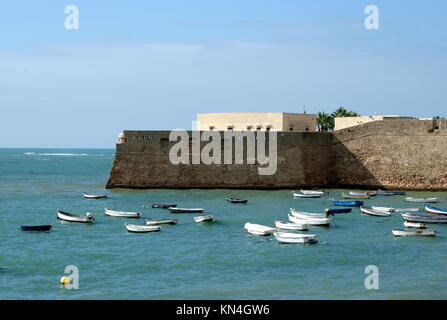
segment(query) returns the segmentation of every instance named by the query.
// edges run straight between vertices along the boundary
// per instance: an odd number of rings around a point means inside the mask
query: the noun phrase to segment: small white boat
[[[404,221],[403,223],[406,228],[413,228],[424,229],[428,226],[425,223],[421,222],[413,222],[405,220]]]
[[[295,230],[304,231],[308,230],[308,225],[304,223],[303,224],[293,223],[295,222],[281,221],[275,221],[275,225],[277,229],[288,230]]]
[[[342,197],[345,199],[370,199],[370,195],[368,194],[361,194],[353,195],[349,193],[342,193]]]
[[[419,198],[407,197],[404,199],[408,202],[419,203],[434,203],[438,202],[438,198]]]
[[[396,210],[396,208],[390,207],[373,206],[372,206],[370,207],[374,210],[380,211],[391,212],[395,212]]]
[[[268,236],[274,234],[272,233],[276,231],[276,228],[274,228],[257,224],[247,223],[245,223],[244,228],[247,232],[255,235],[264,236]]]
[[[277,240],[279,242],[292,244],[297,243],[305,244],[306,243],[316,243],[318,238],[318,235],[308,234],[290,233],[286,232],[274,232],[273,234]]]
[[[447,223],[447,217],[443,216],[436,216],[420,215],[408,213],[402,213],[401,215],[404,220],[412,222],[416,222],[431,223],[429,224],[436,223]]]
[[[375,210],[370,209],[362,207],[360,207],[361,212],[368,215],[375,216],[383,217],[387,217],[391,216],[391,214],[390,212]]]
[[[300,190],[302,194],[306,194],[309,195],[311,194],[324,195],[324,191],[312,190],[301,190],[303,189]]]
[[[415,208],[395,208],[395,211],[398,212],[415,212],[420,211],[420,208],[419,208],[413,207]]]
[[[199,213],[203,212],[204,209],[202,208],[182,208],[174,207],[170,207],[167,209],[171,212],[169,213],[178,213],[176,214],[185,213]]]
[[[326,218],[328,217],[327,213],[313,213],[297,211],[296,209],[292,208],[290,208],[290,214],[298,218],[304,219],[311,218]]]
[[[306,224],[314,226],[328,226],[331,224],[332,220],[332,218],[304,218],[306,219],[296,217],[290,214],[288,216],[289,221],[299,224]]]
[[[319,194],[308,194],[298,193],[294,192],[293,195],[294,197],[303,198],[319,198],[323,195]]]
[[[107,198],[107,195],[105,194],[91,194],[84,192],[83,195],[84,198],[89,199],[102,199]]]
[[[125,226],[128,232],[139,233],[156,232],[161,230],[161,227],[159,226],[155,226],[139,225],[129,224],[125,223]]]
[[[147,225],[154,225],[169,224],[174,225],[178,223],[178,219],[161,219],[159,220],[146,220],[145,223]]]
[[[78,216],[62,211],[58,209],[57,212],[57,218],[61,220],[72,222],[89,223],[95,222],[95,220],[92,214],[87,212],[85,216]]]
[[[213,215],[208,215],[204,216],[198,216],[194,217],[194,221],[199,223],[200,222],[209,222],[213,221],[214,217]]]
[[[436,232],[436,229],[404,229],[406,230],[398,229],[393,229],[392,232],[393,235],[397,237],[398,236],[435,236]]]
[[[349,195],[356,196],[375,196],[377,192],[375,191],[362,192],[352,191],[348,191]]]
[[[112,210],[105,208],[105,215],[117,217],[132,218],[138,218],[140,217],[140,213],[136,212],[130,212],[122,211]]]

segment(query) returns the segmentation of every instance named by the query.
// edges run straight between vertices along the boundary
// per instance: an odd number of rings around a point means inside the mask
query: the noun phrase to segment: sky
[[[196,113],[215,112],[331,112],[341,106],[364,115],[398,115],[418,117],[447,116],[447,18],[447,4],[446,0],[409,1],[315,0],[311,1],[227,0],[168,0],[164,1],[62,0],[1,0],[0,6],[0,148],[114,148],[119,133],[124,130],[171,130],[179,128],[190,129]],[[370,31],[364,27],[367,5],[375,5],[379,10],[379,29]],[[79,30],[70,30],[65,27],[67,5],[76,5],[79,10]]]

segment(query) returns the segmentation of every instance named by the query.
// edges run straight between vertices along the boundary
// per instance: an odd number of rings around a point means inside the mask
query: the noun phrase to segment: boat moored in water
[[[195,222],[199,223],[200,222],[209,222],[213,221],[214,217],[213,215],[207,215],[203,216],[197,216],[193,218]]]
[[[288,217],[289,221],[299,224],[306,224],[314,226],[329,226],[332,222],[332,218],[313,218],[307,217],[309,218],[303,218],[297,217],[289,213]]]
[[[308,230],[308,224],[302,223],[297,223],[286,221],[275,221],[275,225],[277,229],[288,230],[295,230],[304,231]]]
[[[61,220],[72,222],[89,223],[95,222],[95,220],[92,214],[87,212],[85,216],[78,216],[71,214],[67,212],[62,211],[58,209],[57,212],[57,218]]]
[[[248,222],[244,224],[244,229],[249,233],[260,236],[269,236],[273,234],[276,230],[276,228],[274,228],[257,224],[253,224]]]
[[[447,217],[445,216],[422,215],[416,214],[406,213],[402,213],[401,215],[404,220],[412,222],[421,222],[430,224],[435,223],[447,223]]]
[[[393,235],[397,237],[400,236],[435,236],[436,232],[436,229],[403,229],[405,230],[399,229],[393,229],[392,232]]]
[[[203,212],[203,208],[180,208],[176,207],[174,208],[169,208],[167,209],[171,212],[169,213],[199,213]]]
[[[228,197],[230,198],[226,198],[227,201],[233,203],[247,203],[248,201],[247,199],[243,199]]]
[[[375,206],[371,206],[372,209],[375,210],[380,211],[391,212],[395,212],[396,210],[396,208],[390,207]]]
[[[317,193],[313,194],[306,194],[293,192],[293,196],[297,198],[318,198],[322,197],[322,194]]]
[[[379,189],[376,194],[379,195],[404,195],[407,193],[404,191],[391,191],[387,190]]]
[[[159,226],[153,226],[141,225],[137,225],[125,223],[125,226],[128,232],[137,233],[138,233],[157,232],[161,230],[161,227]]]
[[[368,194],[360,194],[354,195],[347,193],[342,193],[342,197],[345,199],[370,199],[370,195]]]
[[[52,227],[52,225],[21,225],[20,228],[23,231],[50,231]]]
[[[136,212],[130,212],[124,211],[112,210],[105,208],[105,215],[116,217],[131,218],[138,218],[140,217],[140,213]]]
[[[433,207],[428,205],[426,205],[424,209],[424,211],[431,214],[446,215],[447,215],[447,209]]]
[[[403,223],[406,228],[414,228],[425,229],[427,227],[425,223],[421,222],[413,222],[405,220],[404,221]]]
[[[274,232],[273,234],[274,236],[279,242],[292,244],[299,243],[305,244],[306,243],[316,243],[318,238],[318,235],[312,234],[303,234],[287,232]]]
[[[83,195],[84,198],[89,199],[102,199],[107,198],[107,195],[105,194],[99,195],[101,194],[91,194],[84,192]]]
[[[299,211],[293,208],[290,208],[290,214],[294,216],[302,219],[311,218],[327,218],[329,214],[325,213],[312,213],[301,211]]]
[[[419,203],[434,203],[438,202],[438,198],[421,198],[407,197],[404,199],[408,202]]]
[[[341,206],[359,206],[359,207],[364,205],[364,202],[362,201],[354,200],[356,201],[340,200],[331,199],[331,201],[334,205]]]
[[[152,219],[150,220],[146,220],[145,223],[147,225],[156,225],[167,224],[174,225],[178,223],[178,219],[162,219],[156,220]]]
[[[386,211],[383,211],[375,210],[363,207],[360,207],[360,211],[365,214],[372,216],[387,217],[391,216],[391,213]]]
[[[352,208],[330,208],[332,209],[327,208],[325,209],[324,210],[324,214],[325,212],[328,216],[329,215],[333,214],[331,215],[342,213],[350,213],[352,210]]]
[[[302,194],[311,195],[322,195],[320,196],[324,195],[324,189],[323,191],[315,190],[304,190],[302,189],[300,190]]]
[[[177,207],[177,205],[175,204],[168,204],[156,203],[152,203],[151,206],[152,208],[156,208],[167,209],[171,207]]]

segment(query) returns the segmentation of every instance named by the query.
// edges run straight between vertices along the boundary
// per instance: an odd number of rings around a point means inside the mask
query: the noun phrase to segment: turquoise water
[[[283,245],[270,238],[258,237],[245,233],[243,227],[245,221],[273,226],[275,219],[287,220],[289,207],[318,212],[329,206],[328,198],[339,197],[341,190],[330,190],[331,195],[318,199],[292,199],[291,190],[271,191],[236,190],[104,190],[115,150],[66,150],[0,149],[0,299],[445,299],[447,291],[445,265],[447,261],[447,225],[432,225],[439,231],[435,238],[411,237],[394,239],[390,232],[393,227],[402,228],[402,219],[397,212],[387,219],[361,215],[356,208],[352,213],[336,215],[332,227],[313,227],[309,232],[319,234],[319,243],[315,245]],[[162,209],[140,208],[152,201],[174,202],[183,207],[202,207],[215,216],[216,221],[209,225],[196,224],[192,219],[194,215],[172,215]],[[126,231],[123,222],[142,223],[148,218],[176,217],[181,221],[175,226],[163,225],[161,233],[131,234]],[[91,212],[98,223],[91,225],[62,222],[56,219],[56,208],[79,214]],[[79,270],[79,290],[71,290],[61,287],[59,281],[67,265],[76,265]],[[368,290],[364,288],[365,268],[368,264],[379,267],[379,290]],[[406,204],[403,196],[377,197],[366,203],[397,207],[413,207],[418,204]],[[140,211],[143,219],[124,219],[104,216],[104,207],[121,210]],[[21,232],[17,228],[22,224],[53,224],[53,231],[46,233]],[[409,192],[407,196],[435,196],[443,200],[436,206],[447,207],[445,192]],[[87,200],[82,198],[82,191],[97,193],[107,192],[110,198],[103,200]],[[249,204],[231,204],[225,201],[226,196],[248,198]]]

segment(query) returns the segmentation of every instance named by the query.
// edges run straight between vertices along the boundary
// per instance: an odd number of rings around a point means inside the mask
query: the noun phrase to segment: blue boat
[[[329,215],[330,214],[344,213],[348,213],[352,211],[352,208],[339,208],[333,209],[335,208],[330,209],[328,208],[324,210],[325,213]]]
[[[52,227],[51,225],[37,225],[33,226],[29,225],[21,225],[20,227],[22,231],[50,231]]]
[[[341,206],[363,206],[364,202],[362,201],[353,201],[335,200],[331,200],[331,201],[334,205]]]
[[[447,215],[447,209],[434,207],[433,206],[425,205],[425,209],[424,207],[425,212],[432,214],[434,214]]]
[[[167,209],[173,207],[177,207],[177,205],[175,204],[167,204],[153,203],[152,206],[152,208],[158,208]]]

